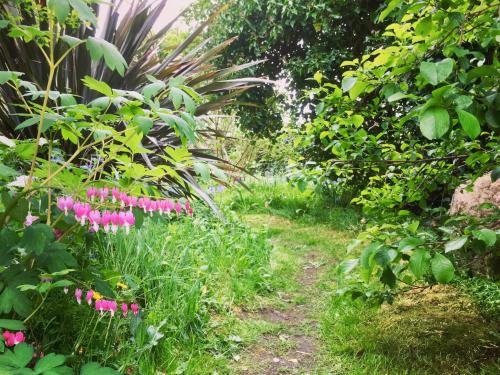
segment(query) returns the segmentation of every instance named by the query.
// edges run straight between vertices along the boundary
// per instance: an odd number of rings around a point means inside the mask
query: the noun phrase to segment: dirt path
[[[318,317],[321,305],[332,289],[321,287],[326,272],[334,267],[335,260],[328,246],[335,243],[335,238],[345,240],[345,233],[334,231],[325,227],[301,225],[283,218],[269,215],[250,215],[245,218],[248,223],[257,228],[264,228],[270,235],[270,239],[274,246],[272,261],[273,267],[283,280],[283,284],[270,296],[262,299],[254,306],[249,306],[238,312],[238,318],[247,323],[258,325],[267,324],[268,328],[259,334],[255,339],[235,360],[235,372],[242,374],[321,374],[321,342],[318,324]]]

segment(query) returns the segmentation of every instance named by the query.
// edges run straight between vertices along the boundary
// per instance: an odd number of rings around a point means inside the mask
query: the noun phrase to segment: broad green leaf
[[[346,77],[342,79],[342,84],[341,84],[343,92],[346,92],[352,89],[356,83],[357,82],[357,78],[355,77]]]
[[[198,175],[202,177],[202,179],[208,181],[210,178],[211,172],[210,174],[210,169],[206,163],[202,162],[195,162],[193,168],[194,170]]]
[[[60,24],[64,24],[64,22],[68,15],[70,11],[70,7],[68,1],[69,0],[48,0],[47,3],[48,8],[55,14],[57,19]]]
[[[359,263],[359,259],[348,259],[340,263],[337,269],[337,273],[340,274],[345,274],[350,273],[353,269],[357,267]]]
[[[69,94],[61,94],[60,98],[62,107],[63,106],[72,106],[77,105],[77,102],[73,95]]]
[[[389,286],[390,287],[394,287],[396,283],[396,277],[393,272],[391,268],[388,266],[387,265],[384,269],[380,278],[380,281],[384,284]]]
[[[17,79],[19,76],[23,75],[23,73],[14,71],[0,71],[0,84],[3,84],[9,81],[13,81]]]
[[[476,230],[472,232],[475,238],[476,238],[481,241],[482,241],[489,247],[493,246],[496,242],[496,232],[490,229],[484,228],[480,230]]]
[[[391,0],[387,6],[380,14],[378,18],[378,21],[381,22],[391,13],[404,1],[402,0]]]
[[[114,95],[112,88],[106,83],[101,81],[99,81],[89,76],[85,76],[82,80],[86,86],[93,90],[98,92],[108,97],[113,97]]]
[[[136,116],[133,121],[138,127],[142,134],[147,135],[152,128],[154,124],[153,120],[151,118],[143,116]]]
[[[429,261],[431,256],[428,250],[422,249],[417,249],[411,256],[409,262],[409,267],[410,269],[417,279],[419,279],[428,272],[429,268]]]
[[[466,111],[458,109],[457,112],[460,124],[461,124],[464,131],[471,139],[475,139],[479,135],[481,131],[480,125],[478,119],[472,114]]]
[[[420,65],[420,73],[425,80],[429,83],[433,85],[437,85],[438,83],[442,82],[451,74],[453,70],[454,60],[450,58],[447,58],[437,63],[429,62],[422,62]]]
[[[70,36],[71,35],[63,35],[62,37],[61,35],[61,40],[62,40],[71,47],[73,47],[82,42],[82,40],[78,38]]]
[[[420,116],[420,129],[422,133],[427,139],[432,140],[440,138],[447,132],[449,128],[450,120],[447,110],[441,107],[428,107]]]
[[[1,163],[0,164],[0,178],[5,179],[9,179],[12,177],[20,175],[18,174],[20,173],[16,170],[12,168]]]
[[[437,281],[441,283],[447,283],[454,279],[454,267],[450,260],[440,253],[436,253],[431,261],[431,269],[434,276]]]
[[[158,80],[154,82],[147,85],[142,89],[142,93],[146,98],[150,99],[151,97],[156,95],[161,91],[166,88],[166,84],[163,82]]]
[[[178,88],[174,87],[173,86],[170,90],[170,99],[171,99],[175,109],[178,110],[182,104],[183,96],[183,91]]]
[[[38,223],[27,227],[24,232],[24,234],[19,246],[25,249],[28,253],[32,252],[39,255],[46,249],[50,242],[54,241],[54,236],[52,228],[46,224]]]
[[[122,76],[124,76],[125,68],[127,67],[127,63],[116,47],[112,44],[102,39],[97,38],[93,37],[89,37],[86,42],[86,46],[91,56],[91,60],[97,61],[104,57],[106,64],[111,70],[115,70]]]
[[[38,374],[40,374],[52,369],[53,369],[64,364],[65,360],[65,356],[63,355],[59,355],[52,353],[49,354],[45,356],[37,362],[34,368],[34,371]]]
[[[3,329],[16,331],[25,330],[26,328],[23,323],[23,322],[19,320],[7,319],[0,319],[0,328],[4,328]]]
[[[86,21],[91,23],[92,25],[97,26],[97,18],[92,10],[86,3],[84,0],[68,0],[71,5],[78,14],[82,20]]]
[[[460,249],[464,246],[468,239],[468,236],[461,236],[461,237],[451,240],[445,243],[444,247],[445,249],[445,253],[446,253]]]
[[[18,290],[18,289],[11,286],[7,286],[0,295],[0,313],[6,314],[10,314],[13,309],[17,314],[23,317],[28,316],[31,312],[32,308],[30,299],[27,298],[25,294]]]
[[[387,98],[388,102],[393,102],[398,101],[402,99],[406,98],[410,95],[405,94],[402,92],[398,92],[396,93],[391,95]]]
[[[401,240],[398,245],[398,249],[402,251],[405,251],[412,250],[417,247],[423,244],[425,241],[419,238],[408,237]]]

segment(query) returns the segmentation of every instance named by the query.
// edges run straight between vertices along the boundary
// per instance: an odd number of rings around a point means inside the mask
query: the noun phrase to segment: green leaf
[[[422,133],[427,139],[432,140],[440,138],[447,132],[449,128],[450,120],[447,110],[441,107],[429,107],[421,114],[420,119],[420,129]]]
[[[78,14],[82,20],[89,22],[95,26],[97,26],[97,19],[94,13],[90,7],[88,6],[84,0],[68,0],[71,5]]]
[[[24,234],[19,246],[23,248],[28,252],[32,252],[39,255],[46,249],[50,242],[54,241],[54,236],[52,228],[45,224],[39,223],[27,227],[24,232]]]
[[[39,123],[40,121],[40,116],[38,115],[33,115],[33,117],[27,119],[22,122],[18,125],[16,126],[15,130],[20,130],[34,125]]]
[[[78,38],[70,36],[71,35],[64,35],[60,37],[62,41],[63,41],[71,47],[73,47],[82,42],[82,40]]]
[[[20,173],[16,170],[5,165],[1,163],[0,164],[0,177],[3,179],[9,179],[12,177],[20,175],[18,174]]]
[[[391,268],[388,266],[387,265],[384,269],[382,274],[380,278],[380,281],[391,288],[395,286],[396,282],[396,277],[393,272]]]
[[[72,106],[77,105],[77,102],[74,96],[70,94],[61,94],[60,98],[62,107],[63,106]]]
[[[178,88],[174,87],[171,87],[170,92],[170,99],[171,99],[175,109],[178,110],[182,104],[183,96],[183,91]]]
[[[0,313],[9,314],[13,310],[18,314],[23,317],[28,316],[32,310],[31,301],[27,298],[25,294],[18,290],[18,289],[11,286],[7,286],[3,291],[0,296]]]
[[[351,272],[354,268],[358,266],[359,262],[359,259],[347,259],[349,260],[345,260],[339,264],[337,271],[338,274],[346,274]]]
[[[378,18],[378,21],[381,22],[400,5],[403,1],[404,0],[392,0],[382,12],[380,12],[380,14]]]
[[[87,40],[86,46],[91,56],[91,60],[97,61],[104,57],[105,62],[108,67],[112,70],[116,70],[121,76],[124,76],[125,68],[127,67],[127,63],[116,47],[112,44],[102,39],[97,38],[93,37],[89,37]]]
[[[475,238],[476,238],[481,241],[482,241],[489,247],[493,246],[496,242],[496,232],[490,229],[484,228],[480,230],[476,230],[472,232]]]
[[[431,266],[432,272],[436,280],[440,283],[447,283],[451,281],[454,277],[454,267],[450,260],[440,253],[436,253],[431,261]]]
[[[341,84],[343,92],[346,92],[352,89],[356,83],[357,81],[357,77],[346,77],[342,79],[342,84]]]
[[[69,0],[48,0],[47,5],[50,10],[53,11],[56,16],[57,19],[60,24],[64,24],[64,22],[68,15],[70,11],[70,7],[68,1]]]
[[[49,354],[45,356],[37,362],[34,368],[34,371],[38,374],[40,374],[57,367],[63,365],[65,361],[65,356],[63,355],[59,355],[52,353]]]
[[[423,249],[419,249],[414,252],[410,258],[409,263],[409,267],[410,269],[417,279],[419,279],[428,272],[429,268],[429,261],[431,256],[428,250]]]
[[[462,236],[460,237],[449,241],[445,243],[444,247],[445,249],[445,253],[446,253],[457,250],[463,247],[467,241],[468,240],[468,236]]]
[[[9,81],[13,81],[17,79],[19,76],[23,75],[23,73],[15,71],[0,71],[0,84],[3,84]]]
[[[195,162],[193,168],[196,173],[200,176],[203,178],[201,179],[208,181],[210,178],[211,172],[210,174],[210,169],[206,163],[202,162]]]
[[[429,62],[422,62],[420,65],[420,73],[425,80],[429,83],[433,85],[437,85],[438,83],[442,82],[452,73],[454,64],[454,60],[450,58],[447,58],[437,63]]]
[[[151,97],[156,95],[166,87],[165,83],[161,81],[158,80],[154,82],[147,85],[142,89],[142,93],[146,98],[150,99]]]
[[[405,251],[412,250],[417,247],[423,244],[425,241],[419,238],[408,237],[401,240],[398,245],[398,249],[402,251]]]
[[[398,92],[396,93],[391,95],[387,98],[388,102],[393,102],[398,101],[405,98],[409,97],[409,95],[405,94],[402,92]]]
[[[147,135],[152,128],[154,124],[153,120],[151,118],[143,116],[136,116],[133,121],[138,127],[140,131],[141,132],[145,135]]]
[[[472,114],[466,111],[458,109],[457,112],[460,124],[461,124],[464,131],[471,139],[475,139],[479,135],[481,131],[480,125],[478,119]]]
[[[496,167],[491,173],[491,181],[493,182],[497,181],[500,177],[500,167]]]
[[[106,83],[101,81],[99,81],[89,76],[85,76],[82,80],[85,85],[86,86],[93,90],[98,92],[108,97],[113,97],[114,95],[112,88]]]
[[[0,328],[17,331],[24,330],[26,329],[22,321],[18,320],[8,319],[0,319]]]

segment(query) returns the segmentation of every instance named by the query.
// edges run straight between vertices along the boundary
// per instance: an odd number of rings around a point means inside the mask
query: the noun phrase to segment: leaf
[[[20,173],[16,170],[12,168],[1,163],[0,164],[0,178],[10,180],[11,178],[12,177],[20,175],[18,174]]]
[[[52,228],[45,224],[39,223],[27,227],[24,232],[23,237],[19,245],[19,246],[23,248],[28,252],[32,252],[39,255],[45,250],[50,242],[54,241],[54,236]]]
[[[450,120],[447,110],[441,107],[430,107],[423,112],[420,117],[420,129],[422,133],[427,139],[432,140],[440,138],[447,132],[449,128]]]
[[[491,173],[491,181],[493,182],[497,181],[500,177],[500,167],[496,167]]]
[[[476,230],[472,232],[475,238],[476,238],[481,241],[482,241],[489,247],[493,246],[496,242],[496,232],[490,229],[484,228],[480,230]]]
[[[153,96],[154,96],[164,89],[165,89],[166,86],[164,82],[158,80],[154,82],[147,85],[142,89],[142,93],[145,97],[149,99]]]
[[[18,320],[8,319],[0,319],[0,328],[17,331],[24,330],[26,329],[22,321]]]
[[[462,236],[460,237],[449,241],[445,243],[444,248],[446,253],[460,249],[464,246],[468,239],[468,236]]]
[[[401,240],[398,245],[398,249],[402,251],[405,251],[412,250],[417,247],[425,243],[425,241],[419,238],[408,237]]]
[[[15,130],[20,130],[39,123],[40,121],[40,116],[38,115],[34,115],[33,117],[29,118],[18,125],[16,126]]]
[[[134,119],[134,123],[136,123],[139,129],[142,133],[142,134],[147,135],[152,128],[154,124],[153,120],[151,118],[143,116],[136,116]]]
[[[0,296],[0,313],[9,314],[13,310],[18,314],[23,317],[25,317],[29,315],[32,309],[31,303],[24,293],[15,288],[11,286],[7,286],[3,291]]]
[[[69,0],[48,0],[47,5],[50,10],[55,14],[57,19],[60,24],[64,24],[64,22],[68,15],[70,11],[70,7],[68,1]]]
[[[84,0],[68,0],[71,5],[78,14],[82,20],[89,22],[95,26],[97,26],[97,19],[91,8],[86,4]]]
[[[182,104],[183,96],[183,91],[175,87],[172,87],[170,90],[170,99],[171,99],[175,109],[178,110]]]
[[[393,272],[391,268],[388,266],[387,265],[384,269],[382,274],[380,278],[380,281],[391,288],[395,286],[396,282],[396,277]]]
[[[378,18],[378,21],[381,22],[392,12],[393,12],[395,8],[399,6],[403,1],[404,0],[392,0],[382,12],[380,12],[380,14]]]
[[[52,353],[49,354],[45,356],[37,362],[34,368],[34,371],[38,374],[44,373],[45,371],[50,370],[56,367],[63,365],[65,361],[65,356],[63,355],[59,355]]]
[[[359,263],[359,259],[348,259],[340,263],[337,269],[337,273],[340,274],[345,274],[350,273],[353,269],[357,267]]]
[[[447,283],[451,281],[454,277],[454,267],[450,260],[440,253],[436,253],[431,261],[431,266],[432,272],[436,280],[440,283]]]
[[[461,124],[464,131],[471,139],[475,139],[479,135],[481,131],[480,125],[478,119],[472,114],[464,110],[458,109],[457,112],[460,124]]]
[[[342,84],[341,84],[343,92],[346,92],[353,88],[357,81],[357,77],[346,77],[342,79]]]
[[[65,35],[61,36],[61,38],[62,42],[63,41],[71,47],[73,47],[82,42],[82,40],[78,38],[68,35]]]
[[[452,73],[454,64],[454,60],[450,58],[447,58],[437,63],[429,62],[422,62],[420,65],[420,73],[425,80],[432,85],[436,85],[444,80]]]
[[[202,162],[195,162],[193,168],[195,172],[205,180],[207,180],[207,182],[210,178],[211,172],[210,174],[210,169],[206,163]]]
[[[108,97],[112,97],[115,96],[112,89],[107,83],[100,81],[97,80],[89,76],[84,76],[86,77],[82,80],[86,86],[93,90],[98,92]]]
[[[405,94],[402,92],[398,92],[396,93],[391,95],[387,98],[388,102],[394,102],[408,97],[410,95]]]
[[[102,39],[97,38],[93,37],[88,37],[86,44],[87,50],[89,51],[92,60],[97,61],[104,57],[105,62],[108,67],[112,70],[116,70],[121,76],[124,76],[125,68],[127,67],[127,63],[116,47],[112,44]]]
[[[429,261],[431,256],[428,250],[423,249],[419,249],[414,252],[410,258],[409,263],[409,267],[412,272],[415,276],[415,277],[419,279],[428,272],[429,268]]]
[[[23,75],[23,73],[14,71],[0,71],[0,84],[3,84],[9,81],[13,81],[17,79],[19,76]]]

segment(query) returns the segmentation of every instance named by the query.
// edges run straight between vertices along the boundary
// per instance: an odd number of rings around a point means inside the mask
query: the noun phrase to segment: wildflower
[[[158,203],[155,201],[150,201],[149,207],[148,210],[151,216],[154,214],[152,213],[158,209]]]
[[[107,198],[107,197],[109,193],[109,189],[107,188],[100,188],[102,189],[97,189],[97,195],[100,199],[100,202],[104,202],[105,198]]]
[[[37,216],[32,215],[30,211],[29,211],[25,219],[25,223],[24,221],[25,226],[31,226],[33,223],[34,222],[40,218]]]
[[[112,300],[114,301],[108,301],[108,311],[110,311],[111,315],[111,317],[114,317],[115,313],[117,309],[117,305],[116,301]]]
[[[73,209],[75,214],[75,218],[80,222],[82,226],[85,225],[86,220],[89,213],[90,213],[91,209],[90,205],[87,203],[83,203],[77,202],[73,205]]]
[[[188,216],[192,216],[193,214],[193,210],[191,206],[190,205],[189,201],[186,201],[184,207],[185,210]]]
[[[128,289],[128,286],[125,284],[121,282],[117,282],[116,286],[121,288],[122,289]]]
[[[64,232],[60,229],[56,228],[53,231],[54,235],[56,240],[58,240],[62,237],[63,233]]]
[[[139,311],[139,307],[136,303],[130,305],[130,308],[135,316],[137,316]]]
[[[116,234],[120,221],[119,214],[115,212],[113,212],[110,217],[111,224],[111,230],[113,234]]]
[[[113,188],[112,191],[112,202],[115,203],[120,197],[120,190],[117,188]]]
[[[97,300],[95,303],[95,309],[96,311],[100,311],[101,315],[104,309],[104,300]]]
[[[23,332],[20,331],[15,333],[7,330],[5,330],[2,335],[4,337],[5,343],[6,346],[11,347],[17,344],[21,343],[25,341],[25,337]]]
[[[109,231],[110,227],[109,225],[111,221],[111,213],[108,211],[103,211],[101,219],[101,223],[105,232],[107,233]]]
[[[180,203],[178,201],[175,205],[175,210],[177,214],[177,216],[179,216],[182,209],[182,207]]]
[[[59,197],[57,200],[57,207],[62,211],[64,211],[65,215],[68,215],[68,211],[72,209],[74,204],[74,202],[72,198],[70,197]]]
[[[93,291],[93,299],[97,301],[97,300],[101,300],[103,297],[99,292]]]
[[[97,188],[93,187],[88,189],[86,195],[88,196],[86,197],[91,199],[91,201],[94,201],[94,199],[97,195]]]
[[[123,317],[127,317],[128,309],[128,305],[126,303],[122,303],[121,308],[122,309]]]
[[[99,229],[99,225],[101,222],[101,215],[99,211],[97,210],[93,210],[89,212],[88,216],[89,222],[92,226],[92,228],[96,233]]]
[[[121,203],[122,204],[120,204],[122,208],[129,205],[130,199],[128,195],[126,193],[122,192],[123,193],[120,193],[119,199]]]
[[[138,198],[133,196],[130,196],[129,199],[129,206],[131,211],[133,209],[131,208],[137,206],[138,200]]]
[[[86,300],[89,305],[93,304],[92,303],[92,298],[94,294],[93,290],[89,290],[86,295]]]
[[[69,287],[65,286],[63,289],[64,293],[67,294],[68,294],[69,290]]]
[[[79,305],[80,303],[81,305],[82,290],[78,288],[75,291],[75,297]]]
[[[125,211],[124,217],[125,223],[124,223],[126,234],[129,234],[129,227],[135,224],[135,217],[132,212],[128,211],[126,213]]]

